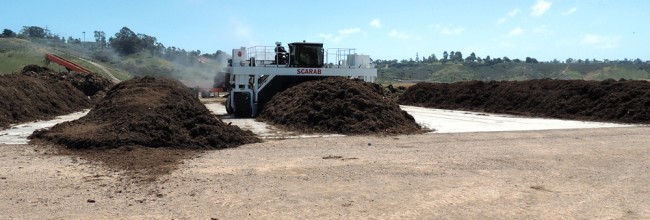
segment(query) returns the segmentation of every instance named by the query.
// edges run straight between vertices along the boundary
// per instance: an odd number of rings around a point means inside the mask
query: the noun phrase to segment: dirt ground
[[[193,155],[179,154],[186,158],[177,169],[152,181],[144,181],[122,170],[107,167],[77,155],[56,153],[50,148],[32,145],[0,145],[0,203],[0,219],[35,219],[39,218],[74,219],[120,218],[125,219],[326,219],[350,218],[469,219],[650,219],[650,167],[649,163],[650,127],[628,128],[437,134],[381,137],[365,136],[273,140],[222,150],[206,151]]]

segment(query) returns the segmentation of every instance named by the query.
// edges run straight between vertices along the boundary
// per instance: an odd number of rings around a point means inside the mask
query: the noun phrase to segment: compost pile
[[[78,90],[69,83],[65,81],[52,81],[26,75],[18,74],[0,75],[0,129],[8,128],[11,124],[51,118],[58,115],[66,114],[81,110],[92,106],[91,100],[82,92]]]
[[[397,101],[401,104],[436,108],[466,110],[523,115],[527,116],[546,117],[598,121],[606,121],[630,123],[650,123],[650,82],[645,81],[611,80],[599,81],[565,80],[539,79],[541,80],[517,81],[492,81],[488,82],[472,81],[449,84],[429,83],[419,83],[409,88]]]
[[[360,80],[352,80],[340,77],[331,77],[321,80],[315,80],[302,83],[277,94],[266,104],[259,117],[262,120],[293,130],[304,132],[351,134],[410,134],[423,132],[421,128],[415,121],[413,117],[406,112],[401,110],[396,102],[383,96],[383,89],[378,85],[364,82]]]
[[[51,81],[66,81],[85,94],[93,99],[99,99],[103,97],[105,93],[113,84],[111,81],[96,74],[88,74],[72,72],[68,73],[64,72],[59,72],[53,71],[46,67],[42,67],[37,65],[26,65],[21,72],[23,75],[27,75]]]
[[[141,77],[136,78],[114,85],[86,116],[74,121],[59,124],[48,130],[41,130],[34,132],[30,138],[39,140],[43,140],[75,149],[101,149],[118,148],[124,146],[163,147],[179,149],[216,149],[232,147],[260,141],[252,132],[242,130],[238,127],[225,124],[211,114],[209,110],[185,87],[179,81],[165,78]]]

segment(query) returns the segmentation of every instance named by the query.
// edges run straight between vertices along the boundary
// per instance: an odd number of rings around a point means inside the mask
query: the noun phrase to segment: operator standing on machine
[[[275,53],[276,53],[275,58],[276,65],[277,64],[286,64],[286,51],[284,47],[282,45],[281,47],[281,42],[276,42]]]

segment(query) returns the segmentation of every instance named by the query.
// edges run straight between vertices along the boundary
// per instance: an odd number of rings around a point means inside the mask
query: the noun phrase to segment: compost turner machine
[[[370,82],[374,82],[377,76],[377,71],[371,61],[369,55],[357,55],[355,49],[345,48],[338,48],[324,49],[322,43],[312,43],[304,42],[288,43],[289,51],[285,49],[280,42],[276,42],[276,46],[258,46],[246,48],[233,49],[226,72],[218,75],[220,79],[215,79],[215,84],[219,81],[223,81],[229,94],[226,103],[226,109],[228,113],[233,114],[237,117],[255,117],[269,100],[276,94],[292,86],[306,81],[328,77],[340,77],[355,78]]]

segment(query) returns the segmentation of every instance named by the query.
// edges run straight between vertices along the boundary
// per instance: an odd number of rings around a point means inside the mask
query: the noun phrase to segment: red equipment
[[[45,59],[46,59],[46,63],[53,62],[54,62],[65,67],[68,71],[73,71],[81,73],[91,73],[91,71],[85,68],[65,59],[59,56],[52,54],[46,54]]]

